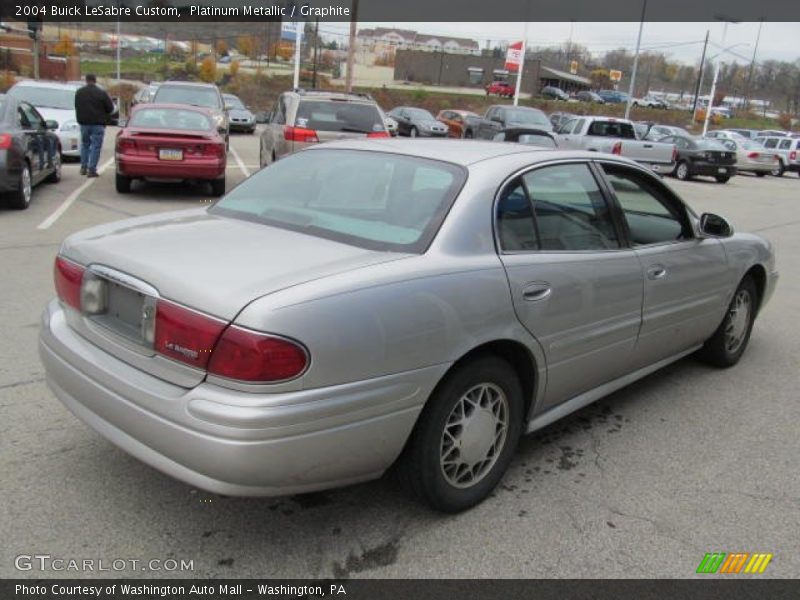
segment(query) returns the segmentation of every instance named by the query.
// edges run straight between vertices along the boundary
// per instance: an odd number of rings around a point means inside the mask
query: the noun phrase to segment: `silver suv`
[[[767,150],[774,151],[780,162],[776,168],[771,173],[773,176],[780,177],[787,171],[796,172],[800,177],[800,138],[781,136],[758,137],[757,138]]]
[[[225,104],[220,90],[215,84],[198,82],[176,81],[168,81],[160,84],[152,97],[152,103],[181,104],[202,107],[211,110],[218,131],[224,136],[227,146],[229,135],[228,108]]]
[[[382,113],[376,102],[369,95],[331,91],[294,89],[279,96],[260,137],[260,166],[265,166],[284,156],[297,151],[311,144],[342,139],[370,137],[390,137]]]

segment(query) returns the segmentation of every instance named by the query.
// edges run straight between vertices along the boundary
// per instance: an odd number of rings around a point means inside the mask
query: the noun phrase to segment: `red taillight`
[[[120,137],[117,141],[117,152],[123,153],[135,151],[136,147],[135,141],[129,138]]]
[[[678,152],[676,147],[674,145],[673,147],[672,154],[672,158],[671,162],[676,162],[678,157]]]
[[[233,326],[229,326],[218,341],[208,367],[209,373],[232,379],[253,382],[273,382],[291,379],[298,376],[306,369],[309,360],[305,349],[295,342],[285,339]]]
[[[301,142],[307,143],[312,142],[319,142],[316,130],[290,126],[286,125],[284,129],[284,136],[286,141]]]
[[[12,136],[9,134],[0,134],[0,149],[7,149],[11,147],[12,143]]]
[[[797,158],[797,152],[795,151],[791,151],[789,155],[790,159],[790,160],[795,161]]]
[[[81,306],[80,295],[83,276],[85,269],[81,266],[67,260],[58,255],[55,260],[54,271],[54,281],[57,294],[61,301],[69,305],[80,311]]]
[[[167,301],[159,300],[156,310],[154,350],[165,356],[205,370],[217,340],[226,326],[224,322]]]
[[[367,134],[367,138],[389,138],[390,136],[388,132],[382,131],[378,131],[380,132],[371,132]]]
[[[225,143],[208,143],[203,146],[203,155],[207,156],[220,157],[224,156],[225,152]]]
[[[747,157],[753,159],[757,158],[761,155],[760,154],[759,152],[752,152],[748,153]]]
[[[611,153],[615,155],[621,155],[622,151],[622,143],[618,141],[613,145]]]

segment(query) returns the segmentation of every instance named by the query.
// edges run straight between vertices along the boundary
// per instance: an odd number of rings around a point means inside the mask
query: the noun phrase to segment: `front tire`
[[[767,173],[762,171],[756,171],[755,173],[757,177],[765,177]]]
[[[418,137],[418,131],[416,127],[412,126],[409,131],[409,135],[411,138],[415,138]]]
[[[473,132],[470,130],[465,130],[463,135],[464,139],[473,139]]]
[[[53,170],[47,177],[44,181],[48,183],[56,183],[60,182],[62,175],[62,164],[61,155],[60,151],[54,154],[53,159]]]
[[[420,416],[398,464],[398,474],[405,487],[437,510],[453,513],[472,507],[486,498],[500,481],[510,462],[522,431],[524,405],[522,388],[514,370],[506,361],[494,356],[485,356],[465,363],[447,375],[431,396]]]
[[[729,176],[716,176],[715,178],[717,182],[723,184],[728,182],[730,178]]]
[[[698,352],[698,357],[705,362],[714,366],[725,368],[735,365],[740,359],[745,350],[750,338],[755,317],[758,301],[758,294],[755,283],[750,276],[746,276],[740,283],[729,306],[722,323]]]

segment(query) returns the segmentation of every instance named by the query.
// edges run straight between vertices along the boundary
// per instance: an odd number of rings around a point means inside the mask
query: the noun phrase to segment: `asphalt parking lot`
[[[96,180],[82,179],[75,163],[65,165],[62,183],[37,187],[27,211],[0,210],[0,259],[3,269],[0,300],[0,487],[4,508],[0,513],[0,577],[124,576],[271,577],[692,577],[705,552],[767,552],[775,554],[763,577],[800,577],[800,482],[797,465],[800,454],[800,277],[800,178],[794,173],[779,179],[740,175],[724,185],[709,181],[669,182],[698,212],[711,211],[727,216],[737,229],[760,233],[775,243],[781,279],[774,297],[757,321],[749,348],[738,366],[722,372],[687,358],[523,440],[508,474],[491,498],[471,511],[451,517],[437,514],[399,492],[389,479],[338,490],[280,499],[236,499],[207,494],[164,476],[114,447],[73,417],[46,388],[36,348],[40,312],[53,295],[52,264],[62,238],[75,231],[100,223],[148,213],[200,206],[211,198],[208,188],[161,184],[137,188],[127,197],[114,192],[111,135],[109,130],[101,162],[108,169]],[[88,573],[15,569],[15,556],[38,554],[77,560],[192,560],[192,572],[125,570]],[[257,136],[233,136],[228,171],[228,189],[259,168]]]

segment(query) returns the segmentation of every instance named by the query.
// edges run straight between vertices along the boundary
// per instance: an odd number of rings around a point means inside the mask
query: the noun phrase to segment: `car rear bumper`
[[[43,314],[39,348],[48,384],[59,400],[77,416],[110,441],[154,468],[196,487],[216,493],[243,496],[270,496],[305,492],[344,485],[379,477],[398,457],[424,403],[448,365],[442,365],[374,379],[320,389],[268,394],[238,392],[203,382],[192,390],[175,386],[128,365],[85,340],[67,325],[63,307],[54,299]]]
[[[63,132],[56,132],[61,146],[61,154],[70,157],[80,157],[80,130],[75,131]]]
[[[213,180],[222,177],[225,172],[226,163],[225,159],[211,160],[201,160],[193,159],[178,161],[163,161],[150,157],[122,157],[117,154],[117,172],[124,176],[138,178],[155,178],[196,180]]]
[[[723,165],[714,163],[700,162],[690,162],[690,171],[693,175],[710,176],[727,176],[731,177],[737,174],[737,169],[735,165]]]
[[[231,131],[254,131],[256,127],[256,123],[254,122],[249,123],[245,122],[239,122],[231,121],[229,127]]]

